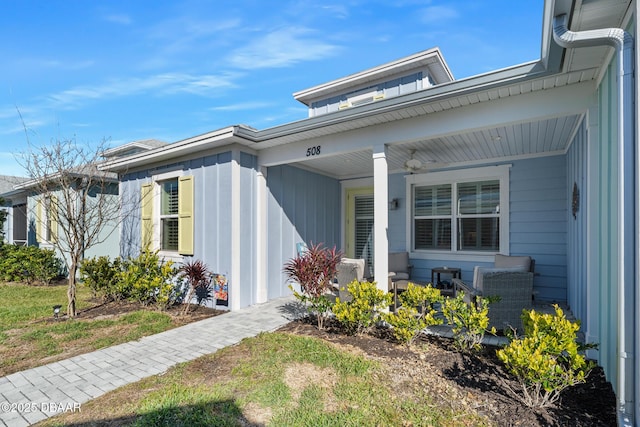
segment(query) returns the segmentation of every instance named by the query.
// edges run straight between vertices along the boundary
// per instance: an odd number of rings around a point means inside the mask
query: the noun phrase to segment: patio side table
[[[431,282],[433,286],[441,290],[442,295],[449,296],[453,296],[453,287],[451,282],[449,282],[449,286],[445,288],[445,283],[442,282],[441,277],[442,274],[450,275],[452,279],[461,279],[461,268],[456,268],[448,267],[436,267],[432,269],[431,274]]]

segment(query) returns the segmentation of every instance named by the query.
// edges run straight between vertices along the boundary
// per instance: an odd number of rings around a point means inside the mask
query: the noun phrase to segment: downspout
[[[634,300],[634,286],[636,274],[635,232],[635,165],[633,79],[634,70],[633,37],[622,29],[612,28],[574,32],[568,30],[567,25],[568,19],[565,13],[555,17],[553,23],[553,33],[555,42],[563,48],[571,48],[607,45],[615,48],[618,61],[617,91],[618,108],[618,159],[619,163],[618,184],[618,232],[618,269],[620,276],[618,282],[618,363],[617,375],[618,425],[633,425],[634,411],[634,380],[633,349],[628,350],[626,325],[630,325],[633,335],[634,319],[633,309],[626,306]],[[632,382],[627,390],[627,380]],[[630,299],[626,300],[628,291]]]

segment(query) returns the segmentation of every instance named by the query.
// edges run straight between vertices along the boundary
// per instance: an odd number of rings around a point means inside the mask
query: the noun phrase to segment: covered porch
[[[566,84],[558,79],[542,79],[518,83],[505,90],[495,89],[410,106],[394,114],[381,114],[359,124],[349,122],[308,133],[308,138],[259,151],[258,161],[266,178],[267,193],[283,195],[275,202],[280,206],[292,203],[289,218],[296,228],[291,239],[337,246],[350,258],[366,258],[371,266],[370,274],[381,289],[387,290],[388,253],[408,251],[412,268],[411,279],[424,283],[431,282],[433,270],[444,266],[461,269],[462,280],[472,281],[474,265],[490,266],[496,254],[531,256],[535,261],[534,295],[537,301],[567,303],[579,318],[587,289],[577,286],[583,273],[573,260],[581,255],[570,251],[573,230],[582,219],[573,216],[572,205],[574,182],[582,193],[581,203],[586,203],[585,183],[574,167],[571,147],[583,144],[575,138],[584,133],[586,112],[594,99],[587,83]],[[304,206],[302,199],[292,200],[297,190],[321,201],[317,206]],[[297,182],[298,189],[280,190],[286,182]]]

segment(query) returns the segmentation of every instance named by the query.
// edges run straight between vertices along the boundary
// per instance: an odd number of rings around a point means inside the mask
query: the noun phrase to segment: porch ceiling
[[[552,154],[564,153],[580,119],[580,115],[572,115],[473,131],[418,141],[389,143],[387,160],[390,172],[404,171],[404,163],[410,158],[412,150],[416,150],[412,156],[423,163],[423,168],[415,173],[424,173],[435,170],[451,168],[494,161]],[[373,172],[372,150],[365,149],[336,156],[313,159],[298,163],[300,167],[341,179],[371,176]]]

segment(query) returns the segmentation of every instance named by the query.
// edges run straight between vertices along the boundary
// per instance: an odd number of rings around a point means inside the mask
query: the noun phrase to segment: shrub
[[[112,262],[108,256],[100,256],[83,260],[79,268],[81,280],[90,288],[94,296],[99,296],[105,301],[109,301],[117,299],[121,296],[118,291],[119,281],[121,270],[121,260],[118,256]]]
[[[401,293],[398,297],[400,301],[401,305],[394,313],[386,313],[383,317],[393,328],[394,337],[399,341],[409,345],[413,343],[420,332],[428,326],[442,324],[442,320],[435,317],[437,311],[434,307],[435,302],[442,302],[442,297],[439,290],[430,286],[418,286],[412,283],[409,283],[405,292]]]
[[[376,323],[380,317],[380,313],[390,305],[392,301],[392,295],[383,291],[378,289],[375,282],[361,282],[355,280],[347,285],[347,290],[352,296],[352,301],[342,301],[338,298],[332,309],[336,318],[346,330],[347,332],[359,334],[364,332]]]
[[[527,311],[523,314],[524,332],[524,338],[514,339],[505,347],[497,351],[497,356],[505,365],[508,371],[516,377],[521,387],[521,393],[513,392],[525,405],[534,408],[541,408],[549,406],[558,400],[561,391],[568,387],[583,382],[594,365],[593,362],[587,362],[581,352],[585,349],[594,345],[583,346],[577,342],[577,332],[580,327],[579,322],[572,322],[566,319],[564,313],[558,306],[554,304],[555,314],[540,314],[533,310]]]
[[[64,276],[63,262],[55,254],[54,250],[44,249],[34,246],[1,245],[0,250],[0,278],[5,281],[25,282],[29,284],[37,282],[49,284],[54,280]]]
[[[305,252],[291,259],[285,263],[283,270],[287,277],[297,282],[300,286],[301,292],[294,291],[292,285],[288,286],[293,290],[294,296],[304,304],[309,304],[309,312],[317,317],[318,329],[322,329],[324,321],[328,314],[332,304],[326,295],[332,286],[336,272],[336,268],[342,256],[341,252],[337,251],[335,247],[332,249],[324,248],[322,244],[312,245]]]
[[[190,260],[183,264],[178,270],[178,277],[186,281],[189,288],[183,302],[184,302],[183,314],[187,314],[189,309],[191,300],[195,293],[199,305],[202,301],[206,301],[207,291],[211,289],[212,272],[208,268],[206,264],[200,260]]]
[[[461,351],[477,351],[481,349],[481,343],[486,332],[496,334],[495,328],[487,329],[489,324],[488,310],[491,299],[480,297],[469,302],[464,301],[464,292],[459,292],[455,298],[447,298],[442,305],[443,314],[449,325],[451,325],[454,339],[454,346]]]
[[[145,250],[136,258],[130,258],[122,262],[122,269],[119,275],[117,290],[118,294],[125,298],[136,301],[146,305],[155,304],[161,308],[165,308],[177,302],[180,296],[180,286],[176,285],[175,280],[177,271],[173,266],[173,261],[161,261],[157,251],[153,252]]]

